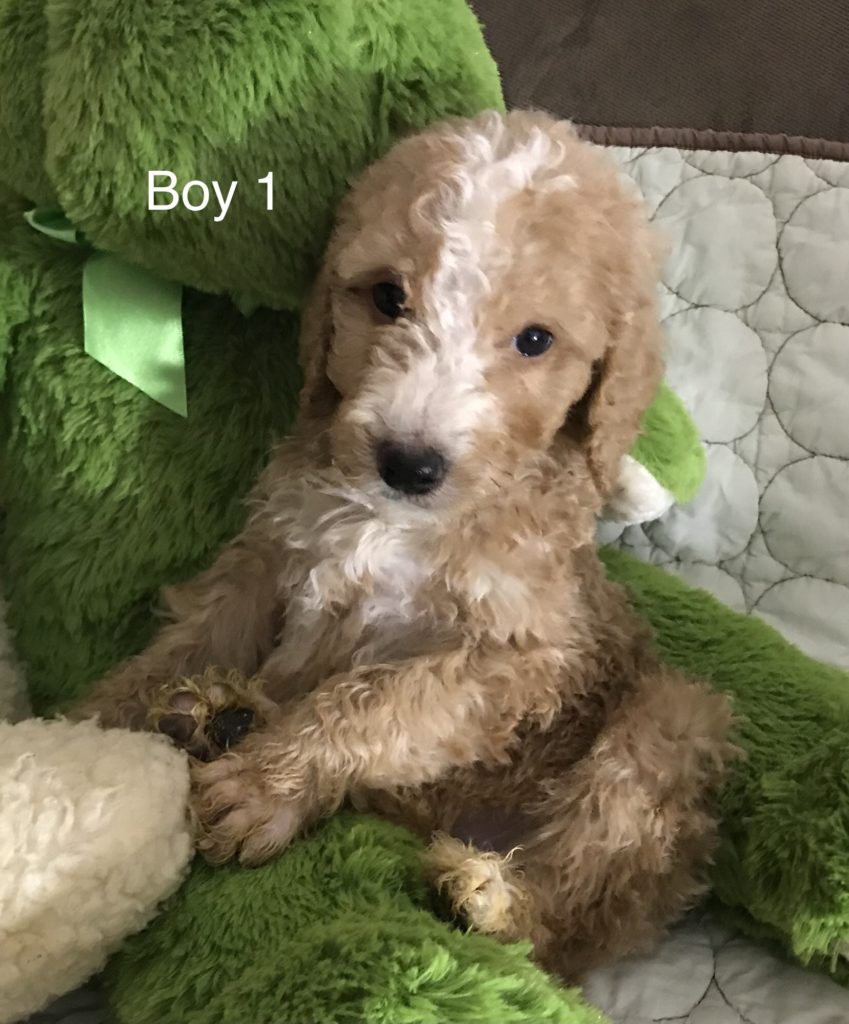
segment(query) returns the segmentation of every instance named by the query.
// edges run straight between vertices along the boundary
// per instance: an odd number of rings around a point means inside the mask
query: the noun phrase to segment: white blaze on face
[[[459,330],[449,337],[421,338],[405,369],[394,373],[387,387],[387,401],[380,411],[388,436],[404,441],[415,441],[438,449],[451,458],[459,457],[467,447],[477,429],[497,423],[497,403],[494,395],[487,391],[484,376],[485,364],[479,353],[473,330]]]
[[[381,396],[373,406],[389,436],[438,448],[450,459],[462,455],[478,430],[499,425],[498,400],[486,387],[487,355],[479,337],[480,315],[492,290],[494,272],[511,261],[510,248],[495,236],[498,207],[512,196],[532,186],[545,190],[570,187],[574,180],[561,172],[562,145],[537,127],[517,140],[499,115],[475,120],[460,138],[463,151],[452,176],[418,201],[413,214],[441,239],[436,270],[422,285],[418,322],[407,330],[411,349],[405,368],[389,367],[377,371]]]

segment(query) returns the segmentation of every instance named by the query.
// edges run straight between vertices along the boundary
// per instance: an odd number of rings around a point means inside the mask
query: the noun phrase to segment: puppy
[[[297,435],[278,446],[253,493],[248,524],[208,571],[165,594],[172,619],[144,652],[115,669],[80,710],[110,725],[161,726],[202,757],[220,754],[253,713],[253,729],[238,747],[192,769],[200,849],[212,860],[258,864],[279,853],[306,826],[346,802],[406,824],[431,842],[424,869],[470,926],[508,940],[530,938],[540,963],[572,980],[594,964],[644,948],[700,894],[717,831],[710,800],[734,749],[729,740],[731,717],[727,700],[662,663],[621,590],[606,579],[594,545],[595,523],[660,381],[656,244],[642,209],[603,152],[579,141],[570,125],[537,113],[516,113],[450,121],[402,142],[363,175],[346,200],[302,323],[305,381]]]

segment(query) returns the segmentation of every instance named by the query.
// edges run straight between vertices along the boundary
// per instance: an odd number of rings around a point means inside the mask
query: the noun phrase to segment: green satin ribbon
[[[34,229],[52,238],[92,249],[83,267],[82,294],[85,352],[154,400],[180,416],[187,417],[186,381],[181,309],[183,288],[177,283],[165,280],[114,255],[95,251],[59,209],[35,209],[25,213],[26,220]]]

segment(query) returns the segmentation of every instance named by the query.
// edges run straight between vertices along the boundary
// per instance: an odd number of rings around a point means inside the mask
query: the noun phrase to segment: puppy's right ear
[[[332,242],[302,312],[299,345],[300,361],[304,378],[299,407],[299,423],[314,428],[333,414],[339,399],[338,393],[327,374],[328,355],[334,332],[331,298],[332,258]]]

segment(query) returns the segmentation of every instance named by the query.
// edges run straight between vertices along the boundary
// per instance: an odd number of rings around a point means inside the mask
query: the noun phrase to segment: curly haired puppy
[[[306,379],[297,435],[277,447],[252,496],[249,523],[209,570],[166,594],[172,618],[147,650],[115,669],[81,709],[110,725],[158,725],[207,758],[222,751],[254,712],[253,730],[236,749],[192,768],[200,847],[210,859],[258,864],[280,852],[303,828],[346,801],[411,826],[431,842],[425,870],[471,927],[508,939],[531,938],[540,962],[571,979],[598,962],[643,948],[700,893],[716,830],[710,799],[734,750],[728,739],[731,715],[725,699],[660,662],[623,592],[605,578],[594,545],[595,523],[659,383],[661,364],[655,304],[656,246],[643,212],[604,153],[578,140],[569,124],[531,113],[449,121],[402,142],[364,174],[346,200],[303,322],[302,351]]]

